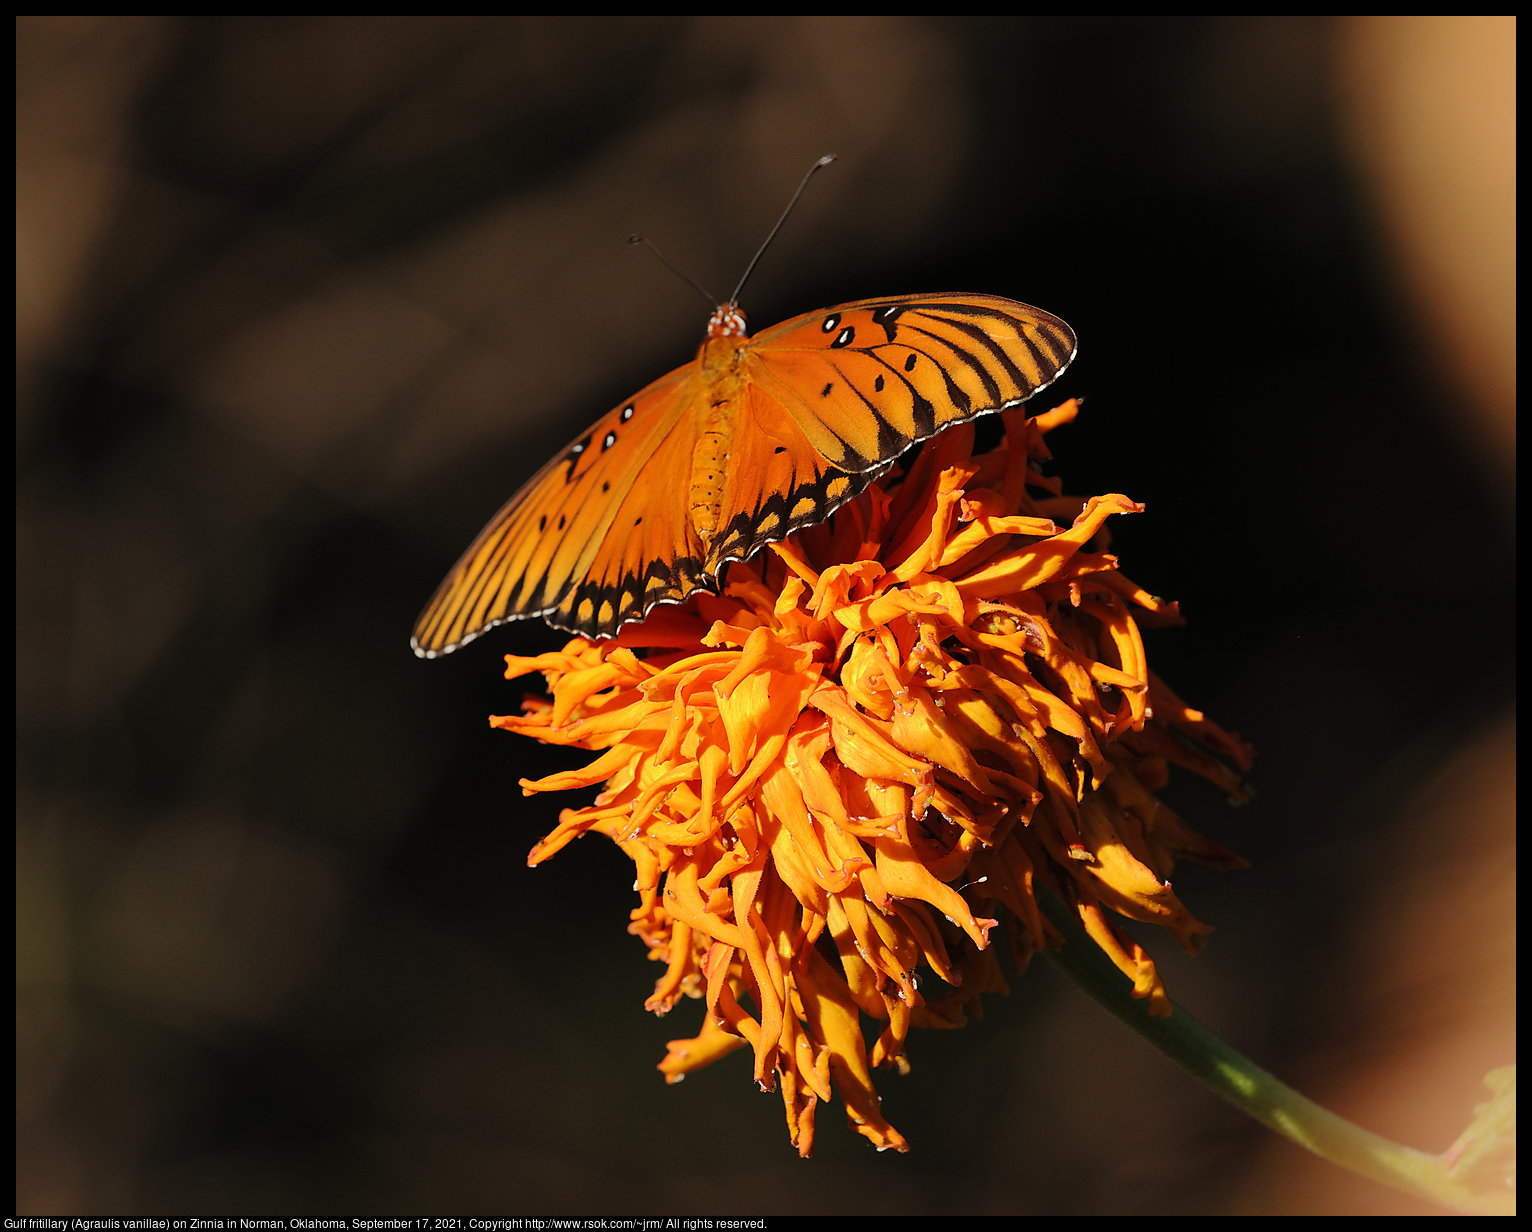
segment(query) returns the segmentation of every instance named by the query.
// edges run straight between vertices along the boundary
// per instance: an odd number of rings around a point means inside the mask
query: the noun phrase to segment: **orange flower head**
[[[490,723],[550,743],[601,751],[584,769],[521,782],[525,794],[605,785],[591,807],[563,810],[558,827],[533,848],[528,863],[541,863],[587,830],[606,834],[636,863],[639,899],[630,928],[666,968],[645,1007],[663,1015],[684,995],[706,1000],[701,1033],[672,1042],[660,1068],[670,1083],[747,1044],[762,1089],[780,1088],[792,1143],[811,1154],[816,1106],[838,1089],[853,1126],[881,1149],[908,1146],[881,1114],[871,1069],[908,1069],[906,1043],[911,1027],[960,1027],[985,991],[1007,992],[993,943],[1003,931],[1017,972],[1037,950],[1062,944],[1035,899],[1043,885],[1076,910],[1088,934],[1130,978],[1152,1014],[1170,1015],[1171,1005],[1152,959],[1110,917],[1160,924],[1193,953],[1210,931],[1179,902],[1168,879],[1178,855],[1231,869],[1244,861],[1195,833],[1154,796],[1174,762],[1212,780],[1238,800],[1253,750],[1182,702],[1148,669],[1138,625],[1178,623],[1177,609],[1125,579],[1105,549],[1107,519],[1143,508],[1120,494],[1070,499],[1036,465],[1049,457],[1042,435],[1077,415],[1074,401],[1029,420],[1021,407],[1004,413],[1005,439],[994,451],[973,457],[974,425],[952,428],[927,443],[905,474],[896,468],[821,525],[799,533],[754,562],[732,564],[720,595],[701,593],[599,642],[576,637],[557,653],[507,659],[507,679],[541,671],[552,693]],[[862,1015],[882,1025],[869,1051]]]

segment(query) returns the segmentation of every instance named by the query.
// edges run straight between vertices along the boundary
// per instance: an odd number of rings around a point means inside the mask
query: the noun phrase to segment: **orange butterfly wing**
[[[557,627],[578,631],[612,630],[662,602],[679,602],[701,583],[702,546],[685,516],[674,516],[673,503],[655,499],[655,494],[687,491],[698,424],[691,410],[701,390],[696,363],[675,370],[608,414],[539,471],[489,522],[444,581],[418,619],[411,642],[417,654],[429,658],[455,649],[507,620],[542,616]]]
[[[680,367],[614,410],[539,472],[489,523],[447,577],[417,622],[411,645],[425,658],[448,652],[506,620],[541,616],[557,627],[594,636],[608,635],[662,603],[678,603],[716,577],[725,564],[820,521],[861,490],[908,447],[952,424],[1019,404],[1055,379],[1075,356],[1075,338],[1067,325],[1049,313],[995,296],[922,295],[857,302],[791,319],[739,345],[732,379],[706,380],[699,361]],[[695,528],[692,509],[694,450],[723,392],[736,400],[715,527],[705,536]]]
[[[1052,382],[1074,358],[1077,339],[1063,320],[1041,310],[992,295],[927,294],[856,302],[789,320],[755,336],[743,352],[742,370],[749,400],[750,439],[737,440],[735,453],[745,464],[733,467],[725,490],[720,530],[705,559],[706,572],[714,575],[726,560],[743,559],[799,528],[821,522],[840,504],[857,494],[907,448],[953,424],[1018,405]],[[786,453],[762,452],[766,442]]]

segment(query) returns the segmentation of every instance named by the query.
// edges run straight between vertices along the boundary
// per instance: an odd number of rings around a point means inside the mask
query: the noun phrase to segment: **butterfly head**
[[[736,303],[731,302],[717,307],[709,321],[706,333],[708,339],[731,337],[747,337],[748,331],[745,316]]]

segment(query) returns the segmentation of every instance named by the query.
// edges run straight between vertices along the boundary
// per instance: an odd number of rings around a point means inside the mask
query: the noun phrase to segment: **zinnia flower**
[[[674,1040],[659,1067],[670,1083],[748,1044],[758,1084],[781,1091],[792,1141],[804,1157],[812,1152],[815,1108],[838,1090],[853,1126],[881,1149],[908,1146],[881,1114],[871,1070],[904,1070],[911,1027],[960,1027],[983,993],[1007,991],[993,944],[1003,932],[1017,973],[1035,951],[1062,943],[1036,902],[1040,885],[1064,900],[1157,1016],[1172,1010],[1153,960],[1111,917],[1161,925],[1190,953],[1209,933],[1175,896],[1168,878],[1181,855],[1227,869],[1245,862],[1195,833],[1154,795],[1174,762],[1211,780],[1237,800],[1252,750],[1184,703],[1148,669],[1138,624],[1178,623],[1176,608],[1127,580],[1105,548],[1107,519],[1143,508],[1121,494],[1069,499],[1036,465],[1049,457],[1042,434],[1076,416],[1074,401],[1029,420],[1021,407],[1004,413],[1005,438],[996,450],[973,458],[974,426],[952,428],[926,444],[905,475],[895,469],[831,518],[749,563],[731,565],[721,595],[699,594],[601,642],[575,638],[558,653],[507,658],[507,679],[543,672],[551,695],[490,723],[550,743],[601,751],[586,768],[521,783],[527,794],[605,785],[592,807],[563,810],[558,827],[531,850],[536,865],[588,830],[607,835],[635,862],[639,899],[630,928],[666,967],[645,1007],[663,1015],[684,995],[705,1000],[706,1016],[696,1037]],[[862,1015],[881,1025],[870,1050],[863,1039]]]

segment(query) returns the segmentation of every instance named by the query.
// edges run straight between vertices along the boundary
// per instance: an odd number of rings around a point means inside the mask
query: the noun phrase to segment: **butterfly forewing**
[[[572,628],[568,617],[580,604],[576,594],[593,573],[612,574],[609,558],[614,539],[626,545],[633,534],[611,534],[634,490],[647,503],[637,482],[659,455],[661,468],[685,473],[695,432],[686,421],[685,385],[695,365],[687,365],[667,375],[609,413],[538,472],[495,516],[460,559],[418,619],[411,645],[426,658],[453,650],[489,628],[512,619],[546,615],[560,627]],[[640,531],[642,550],[677,551],[674,540],[685,519],[666,532],[667,518],[654,518]],[[695,543],[680,548],[696,557],[700,550]]]
[[[762,374],[760,378],[828,459],[849,470],[871,469],[886,463],[912,444],[953,423],[1019,404],[1053,381],[1075,356],[1075,337],[1065,322],[1039,309],[994,296],[923,295],[860,302],[794,319],[757,336],[750,349]]]

